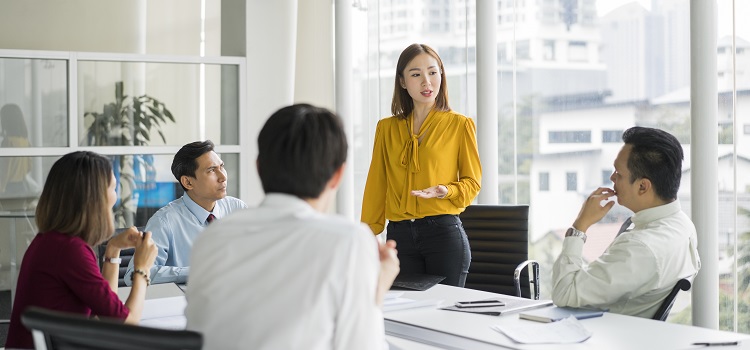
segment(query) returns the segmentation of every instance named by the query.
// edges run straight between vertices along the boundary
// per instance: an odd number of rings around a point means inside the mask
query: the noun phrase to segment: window
[[[745,135],[750,135],[750,124],[744,124],[743,126],[743,130]]]
[[[587,46],[586,42],[573,41],[568,44],[568,60],[572,62],[584,62],[588,61]]]
[[[68,74],[67,61],[55,59],[0,58],[0,108],[6,107],[6,111],[13,110],[2,122],[0,129],[0,141],[10,136],[21,137],[27,141],[29,145],[21,145],[17,143],[7,147],[68,147],[68,91],[67,78]]]
[[[555,59],[555,41],[553,40],[545,40],[543,46],[543,58],[546,60],[550,61],[554,61]]]
[[[530,51],[529,42],[528,40],[524,40],[522,41],[518,41],[516,44],[516,55],[517,59],[522,60],[530,59]]]
[[[591,131],[549,131],[549,143],[591,143]]]
[[[612,182],[610,178],[613,172],[614,171],[608,170],[602,170],[602,185],[607,186],[611,186],[612,184]]]
[[[566,190],[569,191],[577,191],[578,189],[577,173],[575,172],[567,172],[566,175]]]
[[[540,172],[539,175],[539,191],[549,191],[549,172]]]
[[[622,140],[622,136],[623,130],[603,130],[602,133],[602,142],[605,143],[620,143]]]

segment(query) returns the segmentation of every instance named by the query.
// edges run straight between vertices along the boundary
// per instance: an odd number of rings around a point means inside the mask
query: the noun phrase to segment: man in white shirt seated
[[[347,154],[347,143],[341,120],[328,110],[301,104],[282,108],[269,118],[258,136],[258,157],[256,163],[266,197],[258,207],[239,211],[208,227],[197,239],[193,248],[190,285],[186,292],[188,328],[203,333],[206,349],[386,349],[382,308],[383,299],[400,269],[393,241],[380,245],[366,225],[327,213],[341,180]]]
[[[622,137],[625,144],[614,162],[614,171],[610,178],[614,184],[613,188],[598,188],[585,201],[576,220],[566,234],[562,251],[553,268],[553,284],[552,300],[559,306],[606,308],[615,313],[651,318],[679,279],[684,278],[694,278],[700,268],[695,227],[686,214],[682,212],[677,197],[682,171],[683,150],[678,140],[667,132],[652,128],[634,127],[625,131]],[[618,203],[636,213],[631,219],[635,227],[618,235],[604,253],[596,260],[587,264],[581,257],[587,229],[603,218],[615,204],[614,196]]]
[[[246,204],[239,199],[227,195],[227,183],[228,177],[222,160],[214,150],[214,145],[211,140],[193,142],[185,145],[175,154],[171,167],[171,171],[185,192],[183,196],[171,202],[157,211],[149,220],[144,230],[152,233],[152,238],[157,246],[158,254],[150,273],[152,283],[186,283],[190,270],[190,258],[193,242],[198,235],[212,221],[221,219],[235,210],[247,208]],[[124,276],[125,284],[131,285],[131,278],[134,268],[132,259]]]

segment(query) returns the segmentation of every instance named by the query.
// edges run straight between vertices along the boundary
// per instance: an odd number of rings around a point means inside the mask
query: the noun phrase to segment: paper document
[[[146,320],[141,320],[139,324],[140,326],[163,329],[182,330],[186,329],[187,322],[186,318],[183,314],[179,316],[172,316],[159,318],[155,318]]]
[[[436,300],[432,299],[424,300],[416,300],[405,298],[400,298],[398,297],[396,298],[384,300],[383,309],[384,312],[409,309],[415,308],[428,307],[435,307],[440,304],[443,300]]]
[[[400,297],[405,293],[402,291],[388,291],[384,297],[384,300],[395,299]]]
[[[592,333],[583,327],[583,326],[575,317],[571,316],[558,322],[546,323],[534,323],[530,322],[516,323],[509,325],[495,325],[490,328],[504,334],[514,341],[519,343],[528,344],[555,344],[578,343],[585,341],[591,337]]]
[[[186,325],[186,319],[184,312],[186,305],[186,300],[185,296],[172,297],[155,299],[148,299],[144,301],[144,308],[139,325],[148,327],[170,329],[185,329]]]

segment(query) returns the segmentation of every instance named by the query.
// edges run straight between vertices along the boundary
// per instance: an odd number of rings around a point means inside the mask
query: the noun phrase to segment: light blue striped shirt
[[[237,209],[248,208],[244,202],[236,198],[228,196],[216,202],[213,212],[209,212],[193,201],[186,193],[180,198],[176,199],[157,211],[149,220],[144,230],[152,232],[152,238],[157,246],[158,253],[150,273],[151,283],[186,283],[190,268],[190,257],[193,243],[196,237],[209,224],[206,220],[209,214],[213,214],[218,221]],[[132,283],[131,278],[134,268],[134,262],[131,258],[124,280],[129,287]]]

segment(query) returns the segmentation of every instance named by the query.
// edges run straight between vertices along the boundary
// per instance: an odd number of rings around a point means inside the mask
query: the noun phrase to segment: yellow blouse
[[[383,231],[386,219],[396,221],[422,218],[426,216],[446,214],[460,214],[473,200],[480,190],[481,176],[481,168],[476,139],[476,128],[473,120],[452,111],[442,112],[433,110],[428,114],[417,135],[412,133],[412,114],[404,120],[394,116],[380,120],[377,125],[372,158],[364,192],[361,221],[368,224],[375,235]],[[424,199],[411,195],[410,191],[428,188],[437,185],[445,185],[449,191],[443,199],[436,198]]]
[[[26,176],[31,170],[31,158],[27,157],[5,157],[0,162],[0,192],[5,192],[6,188],[9,183],[19,182],[23,182]],[[8,136],[3,141],[2,147],[30,147],[29,140],[23,137]]]

